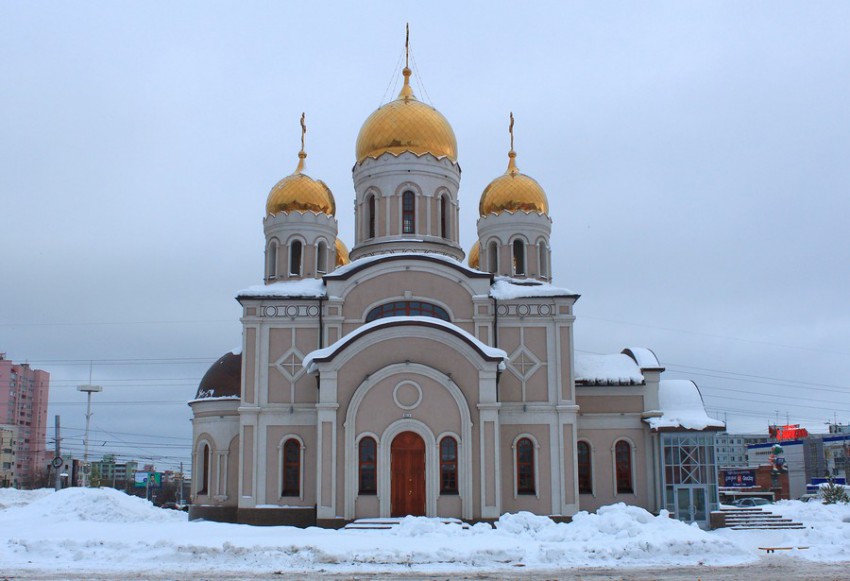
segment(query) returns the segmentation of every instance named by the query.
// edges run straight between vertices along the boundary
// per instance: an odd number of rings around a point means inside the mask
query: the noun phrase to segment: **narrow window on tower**
[[[441,237],[444,238],[448,238],[448,207],[449,205],[447,196],[444,195],[440,197],[440,215]]]
[[[273,239],[269,244],[267,254],[267,267],[268,279],[272,280],[276,278],[277,272],[277,261],[278,241]]]
[[[440,494],[453,495],[458,494],[458,473],[457,450],[457,441],[452,437],[444,437],[440,443]]]
[[[402,233],[407,234],[415,233],[415,194],[411,191],[404,191],[402,198]]]
[[[371,437],[365,437],[360,440],[359,445],[358,456],[359,464],[358,468],[359,474],[359,495],[375,495],[377,491],[376,466],[376,460],[377,450],[376,441]]]
[[[488,269],[490,273],[497,273],[499,260],[498,253],[498,244],[494,241],[488,245]]]
[[[520,276],[525,276],[525,246],[522,240],[515,239],[512,246],[513,250],[513,266],[514,274]]]
[[[374,195],[369,195],[367,202],[367,222],[368,238],[375,238],[376,211],[376,203]]]
[[[281,496],[300,496],[301,466],[301,447],[299,441],[291,437],[285,442],[283,447],[282,468],[282,487]]]
[[[540,241],[538,244],[538,252],[539,270],[541,278],[548,278],[548,270],[547,266],[548,252],[546,245],[544,241]]]
[[[320,241],[317,246],[316,267],[317,272],[323,274],[327,273],[327,253],[327,245],[324,241]]]
[[[290,258],[289,271],[290,275],[299,276],[301,275],[302,247],[302,243],[297,240],[291,241],[290,250]]]

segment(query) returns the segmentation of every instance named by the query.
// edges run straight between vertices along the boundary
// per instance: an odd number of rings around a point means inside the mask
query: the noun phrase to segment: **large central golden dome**
[[[374,111],[364,123],[359,133],[356,144],[356,155],[358,163],[369,157],[376,158],[384,153],[398,154],[409,152],[419,155],[429,153],[438,158],[447,157],[453,161],[457,161],[457,145],[454,133],[446,118],[438,111],[416,99],[409,84],[410,68],[404,67],[404,84],[398,98]]]

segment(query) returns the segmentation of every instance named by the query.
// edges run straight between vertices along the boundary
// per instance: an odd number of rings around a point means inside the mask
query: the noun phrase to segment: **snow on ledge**
[[[272,283],[267,285],[255,285],[241,290],[237,292],[236,298],[324,298],[326,294],[323,280],[310,278],[298,280]]]
[[[599,354],[575,353],[575,381],[595,384],[612,385],[627,384],[625,385],[644,384],[644,378],[634,359],[624,354]]]
[[[241,400],[241,396],[223,396],[203,397],[203,393],[202,396],[188,401],[187,404],[190,404],[200,402],[224,401],[231,400]],[[214,392],[214,390],[206,390],[206,392]]]
[[[559,297],[570,296],[577,296],[577,293],[565,288],[556,287],[550,284],[534,280],[522,279],[516,279],[508,277],[496,277],[495,281],[491,287],[490,296],[495,299],[500,300],[507,300],[525,298]]]
[[[659,406],[662,413],[661,417],[653,417],[645,420],[652,429],[669,428],[677,428],[695,430],[704,430],[711,427],[716,428],[725,428],[724,422],[712,418],[707,415],[702,397],[696,384],[690,380],[661,380],[659,387]]]
[[[487,356],[493,358],[500,358],[499,369],[503,370],[505,365],[504,361],[508,359],[507,353],[503,350],[489,346],[459,327],[449,322],[432,317],[414,316],[398,316],[381,318],[365,324],[344,336],[328,347],[312,351],[306,355],[302,363],[303,367],[310,373],[314,373],[316,365],[313,360],[327,358],[350,342],[355,340],[361,335],[373,329],[401,322],[412,323],[425,323],[445,328],[449,331],[462,336]]]
[[[326,275],[326,278],[332,278],[343,275],[355,269],[371,263],[386,259],[390,257],[426,258],[439,260],[456,267],[460,267],[465,270],[478,274],[482,272],[471,268],[465,264],[449,256],[434,252],[387,252],[359,258],[346,265],[337,268],[332,272]]]

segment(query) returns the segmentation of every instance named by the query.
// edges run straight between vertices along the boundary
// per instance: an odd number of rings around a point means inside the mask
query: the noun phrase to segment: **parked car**
[[[807,502],[820,499],[820,496],[817,494],[808,493],[803,495],[802,495],[799,500],[803,502]]]
[[[188,505],[182,505],[175,502],[166,502],[161,505],[161,508],[168,509],[186,511],[188,511]]]
[[[772,502],[766,499],[757,497],[750,497],[736,500],[733,504],[734,506],[743,508],[750,507],[754,507],[772,504]]]

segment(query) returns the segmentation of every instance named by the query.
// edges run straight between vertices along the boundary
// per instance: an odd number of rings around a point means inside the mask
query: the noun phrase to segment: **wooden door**
[[[420,436],[412,432],[404,432],[395,437],[391,445],[391,517],[411,515],[425,516],[425,443]]]

